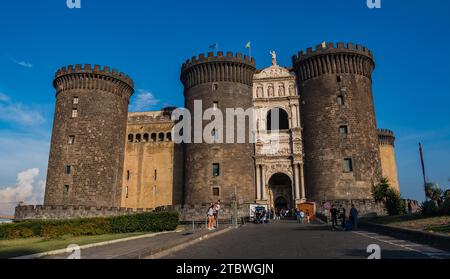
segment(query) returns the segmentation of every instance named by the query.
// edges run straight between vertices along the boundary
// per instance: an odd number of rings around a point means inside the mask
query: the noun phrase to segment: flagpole
[[[424,186],[425,188],[427,183],[426,181],[426,177],[424,161],[422,145],[423,144],[419,143],[419,148],[421,163],[422,171]]]

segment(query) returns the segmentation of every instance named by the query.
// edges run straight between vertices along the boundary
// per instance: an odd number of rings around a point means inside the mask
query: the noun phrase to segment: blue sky
[[[450,0],[382,0],[382,9],[367,9],[366,0],[308,0],[248,1],[242,0],[214,1],[82,0],[82,9],[67,9],[65,0],[18,0],[1,2],[0,11],[0,191],[10,187],[4,197],[25,192],[26,199],[41,198],[41,182],[45,179],[54,104],[54,93],[52,82],[55,70],[67,64],[88,63],[112,66],[132,76],[135,81],[137,91],[132,103],[133,109],[156,109],[168,105],[183,106],[182,88],[179,78],[180,67],[183,61],[199,53],[208,51],[208,46],[218,41],[221,50],[246,52],[245,43],[251,40],[258,68],[262,68],[270,64],[269,50],[277,50],[280,65],[291,66],[291,55],[322,42],[351,42],[364,44],[374,52],[377,66],[374,75],[374,95],[378,126],[394,130],[397,137],[396,153],[403,196],[423,200],[417,142],[423,142],[429,179],[445,186],[450,185],[450,83],[449,20]],[[20,180],[17,175],[28,170]],[[33,186],[31,197],[29,191],[28,184]]]

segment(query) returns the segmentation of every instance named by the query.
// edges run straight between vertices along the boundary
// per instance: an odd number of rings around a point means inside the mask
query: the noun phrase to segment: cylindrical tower
[[[231,201],[235,195],[235,190],[237,200],[243,202],[254,202],[256,197],[254,178],[254,145],[249,140],[249,118],[245,117],[245,142],[239,143],[236,139],[238,134],[237,125],[239,118],[231,116],[235,120],[233,126],[227,127],[226,114],[226,109],[237,109],[242,108],[244,111],[252,107],[252,84],[255,71],[255,62],[247,56],[243,57],[239,53],[235,55],[229,51],[224,57],[223,52],[218,52],[216,56],[211,52],[205,57],[202,53],[198,58],[194,57],[183,64],[181,72],[181,80],[184,86],[185,106],[192,114],[192,143],[185,144],[185,176],[184,203],[192,205],[220,200],[226,202]],[[201,125],[195,126],[194,112],[203,114],[206,109],[214,108],[214,112],[223,112],[223,131],[218,130],[212,133],[213,143],[197,142],[201,135],[194,136],[194,132],[201,133],[210,121],[202,121],[200,116]],[[231,143],[226,139],[230,132],[234,132],[234,139]],[[209,132],[204,133],[209,137]],[[196,100],[197,105],[193,106]],[[214,115],[211,119],[216,119]]]
[[[48,169],[46,191],[44,205],[76,205],[106,207],[120,207],[121,188],[128,107],[130,97],[134,92],[132,79],[124,74],[106,67],[86,65],[73,65],[58,70],[53,84],[56,90],[56,105]]]
[[[333,200],[371,199],[371,187],[381,178],[381,167],[378,147],[376,123],[372,90],[372,80],[371,76],[375,66],[372,53],[366,48],[358,45],[339,43],[335,46],[331,42],[325,46],[320,45],[314,50],[310,47],[306,53],[302,52],[293,57],[293,63],[298,80],[299,92],[302,104],[301,114],[304,131],[303,135],[305,155],[305,182],[308,198],[314,201]]]
[[[397,167],[395,153],[395,137],[393,131],[385,129],[378,129],[378,140],[379,144],[382,173],[383,177],[388,178],[391,186],[398,191],[400,191]]]

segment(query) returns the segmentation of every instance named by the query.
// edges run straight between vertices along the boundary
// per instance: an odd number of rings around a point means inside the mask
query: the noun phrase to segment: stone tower
[[[398,191],[400,191],[398,176],[396,160],[395,153],[395,138],[394,133],[390,130],[382,129],[378,129],[378,137],[380,153],[381,160],[382,172],[383,177],[388,178],[390,183],[392,187]]]
[[[255,70],[255,62],[247,56],[243,57],[239,53],[235,55],[229,51],[224,57],[223,52],[218,52],[216,56],[211,52],[206,56],[202,53],[198,58],[194,57],[183,64],[181,72],[181,80],[184,86],[185,106],[192,114],[192,143],[185,144],[185,168],[184,203],[192,205],[220,200],[226,202],[233,200],[235,189],[238,202],[250,203],[256,200],[256,187],[254,181],[255,176],[254,161],[254,145],[249,141],[249,137],[245,136],[245,142],[239,143],[235,140],[231,144],[226,139],[226,133],[234,131],[234,139],[238,133],[236,123],[241,120],[235,118],[234,127],[227,127],[225,113],[226,109],[232,109],[241,108],[245,110],[252,107],[252,83]],[[194,127],[194,110],[202,113],[209,108],[213,108],[217,111],[223,113],[223,131],[218,130],[211,134],[213,143],[195,143]],[[245,135],[249,134],[250,118],[246,118]],[[193,105],[195,100],[203,102],[201,107]],[[202,121],[202,127],[207,126],[210,121]]]
[[[58,70],[53,84],[56,90],[56,103],[49,161],[44,205],[76,205],[104,207],[120,207],[121,197],[121,187],[125,147],[128,106],[130,97],[134,92],[132,79],[124,74],[106,67],[86,65],[73,65]]]
[[[293,57],[293,64],[298,80],[300,98],[302,103],[301,114],[304,131],[303,136],[305,155],[305,181],[308,199],[315,201],[332,200],[371,199],[371,187],[381,178],[381,169],[376,124],[372,91],[372,80],[371,76],[375,66],[372,53],[366,48],[358,45],[339,43],[335,46],[330,43],[326,45],[318,45],[315,50],[311,48]]]

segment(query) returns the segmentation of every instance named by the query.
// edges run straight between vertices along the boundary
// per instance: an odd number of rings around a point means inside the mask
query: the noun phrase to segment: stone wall
[[[44,205],[63,205],[109,207],[120,207],[121,190],[124,156],[125,138],[129,99],[134,92],[132,79],[108,67],[76,65],[62,68],[58,70],[53,84],[56,91],[56,102],[49,160]]]
[[[34,220],[47,220],[70,219],[83,218],[102,217],[126,215],[145,212],[150,212],[154,209],[137,209],[125,208],[97,207],[73,206],[54,206],[32,205],[28,205],[26,206],[18,206],[15,210],[15,221]]]
[[[373,200],[369,199],[363,199],[359,200],[330,200],[318,202],[316,204],[316,214],[319,216],[329,216],[329,210],[324,208],[324,203],[328,202],[332,205],[334,204],[336,208],[339,208],[341,204],[346,210],[346,214],[348,217],[351,207],[351,205],[354,204],[359,213],[359,217],[379,216],[383,216],[387,214],[386,210],[384,209],[384,205],[381,203],[377,203]]]
[[[181,80],[184,86],[185,106],[191,113],[191,120],[192,142],[197,142],[193,130],[199,130],[200,138],[202,142],[202,132],[210,121],[203,121],[202,126],[194,124],[194,113],[203,113],[217,104],[217,109],[223,113],[223,129],[218,131],[216,140],[211,134],[210,143],[185,143],[184,180],[185,204],[200,204],[204,202],[221,200],[225,202],[230,201],[236,192],[237,197],[245,202],[254,202],[256,198],[254,155],[254,145],[249,142],[249,122],[247,117],[245,128],[245,143],[236,143],[237,132],[237,120],[232,128],[226,125],[225,109],[234,109],[241,108],[245,110],[253,106],[252,89],[252,81],[255,70],[254,61],[239,54],[235,56],[229,52],[225,55],[219,51],[216,56],[209,52],[207,57],[202,54],[187,61],[182,67]],[[226,143],[226,132],[234,132],[234,143]],[[213,175],[213,164],[219,164],[219,175]],[[202,101],[202,107],[194,107],[197,100]]]
[[[180,204],[182,200],[183,145],[175,144],[172,139],[172,129],[175,123],[170,118],[170,114],[166,115],[161,111],[157,112],[149,112],[129,113],[128,117],[127,134],[127,142],[125,148],[125,155],[124,170],[122,188],[122,198],[121,207],[130,208],[154,208],[165,205],[174,204]]]
[[[332,44],[328,44],[326,48],[319,46],[314,50],[310,47],[306,53],[300,52],[298,56],[294,56],[293,61],[298,80],[299,92],[302,106],[300,110],[303,127],[303,137],[305,157],[305,182],[308,200],[371,199],[371,188],[381,177],[381,168],[374,107],[372,92],[372,81],[371,76],[374,66],[372,54],[365,48],[351,44],[346,45],[339,43],[336,47]],[[351,160],[352,169],[344,172],[344,160]]]

